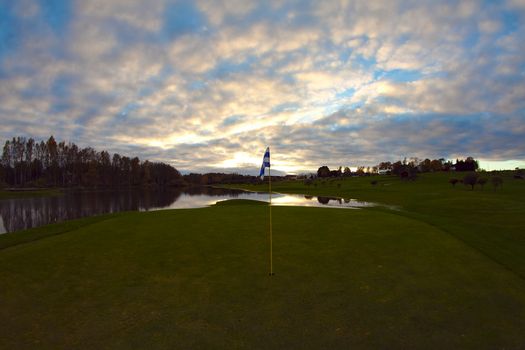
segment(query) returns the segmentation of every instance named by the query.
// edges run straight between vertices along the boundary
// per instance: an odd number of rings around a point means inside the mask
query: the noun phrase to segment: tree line
[[[262,181],[258,176],[245,175],[234,173],[207,173],[203,174],[197,173],[191,173],[189,174],[183,175],[183,179],[186,184],[191,185],[202,185],[227,184],[255,183]],[[271,179],[274,179],[273,175]]]
[[[112,155],[106,151],[97,151],[91,147],[81,148],[74,143],[62,141],[58,142],[51,135],[48,140],[37,142],[32,138],[18,137],[5,141],[0,162],[0,185],[14,187],[122,187],[141,186],[175,186],[183,184],[182,177],[179,171],[170,165],[160,162],[141,161],[138,157],[121,156],[118,152]]]
[[[317,177],[340,177],[357,175],[359,176],[368,174],[385,172],[403,177],[412,178],[418,173],[434,172],[441,171],[474,171],[478,169],[478,161],[471,157],[464,159],[456,159],[455,164],[451,161],[447,161],[443,158],[437,159],[428,159],[421,160],[417,158],[405,159],[394,162],[382,162],[373,167],[369,167],[359,166],[355,172],[352,172],[349,167],[339,167],[338,170],[331,170],[326,166],[321,166],[317,172]]]

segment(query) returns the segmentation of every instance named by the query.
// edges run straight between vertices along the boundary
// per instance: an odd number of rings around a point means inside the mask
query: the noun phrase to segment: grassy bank
[[[328,180],[319,180],[310,185],[306,185],[301,181],[278,182],[272,183],[272,189],[277,192],[332,196],[354,198],[399,206],[401,210],[394,213],[426,223],[454,236],[485,255],[525,278],[525,180],[513,180],[511,172],[503,176],[503,186],[495,190],[490,181],[482,188],[478,185],[473,191],[459,183],[454,187],[447,181],[453,177],[462,178],[464,174],[458,173],[421,174],[415,181],[404,181],[395,176],[383,176],[352,178],[332,181]],[[245,185],[244,188],[251,190],[267,190],[267,185]],[[491,175],[480,175],[489,179]],[[371,181],[377,181],[377,185],[372,185]]]
[[[53,230],[53,234],[30,241],[6,245],[0,251],[0,349],[131,348],[247,348],[403,348],[521,348],[525,346],[525,281],[516,274],[438,227],[413,218],[382,211],[283,207],[274,207],[274,256],[275,276],[268,277],[267,206],[235,201],[209,208],[138,213],[122,213],[59,231],[60,225],[45,227],[40,230]],[[22,238],[28,231],[10,235]]]

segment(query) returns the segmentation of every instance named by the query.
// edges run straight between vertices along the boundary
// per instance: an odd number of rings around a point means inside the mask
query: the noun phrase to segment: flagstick
[[[268,167],[269,171],[269,214],[270,222],[269,220],[270,227],[269,225],[270,231],[270,276],[274,276],[273,269],[273,251],[272,230],[272,207],[271,202],[272,204],[271,185],[271,166]]]

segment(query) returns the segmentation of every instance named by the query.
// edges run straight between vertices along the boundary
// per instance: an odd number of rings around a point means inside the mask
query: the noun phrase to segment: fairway
[[[461,348],[484,349],[525,347],[525,282],[521,277],[455,237],[427,223],[389,211],[284,207],[273,208],[275,277],[268,276],[267,206],[234,200],[210,208],[121,214],[56,225],[0,237],[0,349],[139,348],[217,348],[221,349],[282,348],[296,349],[345,348]]]

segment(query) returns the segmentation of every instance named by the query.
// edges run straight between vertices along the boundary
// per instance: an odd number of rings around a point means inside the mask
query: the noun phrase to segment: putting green
[[[0,348],[10,349],[33,348],[124,348],[226,348],[382,348],[465,348],[525,348],[525,281],[516,274],[439,228],[411,218],[376,210],[362,210],[280,207],[273,208],[275,277],[268,276],[267,206],[251,205],[239,201],[209,208],[120,214],[89,222],[61,231],[61,225],[0,237],[0,241],[11,240],[0,252]],[[39,235],[35,240],[15,245],[14,235],[21,238],[35,233]],[[55,235],[46,237],[46,229]]]

